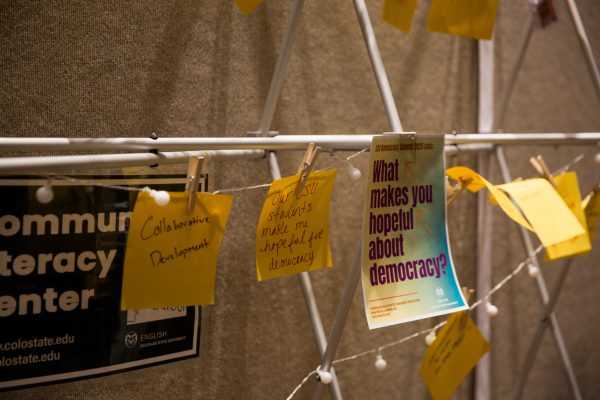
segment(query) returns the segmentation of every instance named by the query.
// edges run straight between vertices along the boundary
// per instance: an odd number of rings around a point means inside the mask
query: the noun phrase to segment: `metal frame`
[[[553,309],[571,264],[570,260],[563,269],[551,296],[548,292],[547,287],[540,268],[540,272],[536,279],[538,291],[544,305],[540,321],[521,370],[516,377],[516,381],[511,398],[516,400],[521,398],[527,380],[546,328],[549,324],[575,400],[581,400],[582,396],[564,341],[563,336]],[[528,21],[520,39],[517,57],[509,72],[501,93],[495,117],[493,118],[492,131],[496,131],[502,125],[510,96],[514,87],[516,79],[523,62],[534,29],[533,18],[529,16]],[[584,56],[586,60],[591,79],[597,96],[600,101],[600,76],[575,0],[565,0]],[[495,150],[496,159],[504,181],[509,183],[512,179],[505,155],[503,147],[498,145]],[[476,382],[476,399],[489,398],[489,371],[478,371],[478,378],[481,374],[482,380]],[[539,263],[532,244],[530,234],[525,228],[519,227],[522,240],[534,266],[539,268]],[[480,74],[489,72],[480,63]],[[489,248],[486,242],[490,240],[489,236],[484,236],[484,247]],[[493,63],[493,54],[487,54],[483,57],[491,58]],[[487,381],[484,374],[488,374]],[[484,253],[488,256],[487,249]]]

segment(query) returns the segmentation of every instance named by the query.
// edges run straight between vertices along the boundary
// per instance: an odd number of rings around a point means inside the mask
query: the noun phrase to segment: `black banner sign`
[[[127,230],[137,192],[90,185],[90,182],[133,187],[149,186],[155,189],[181,191],[184,187],[184,177],[158,176],[146,178],[137,177],[85,178],[77,181],[55,180],[52,184],[54,199],[48,205],[36,201],[36,190],[48,181],[44,179],[0,179],[0,390],[100,375],[198,356],[200,332],[200,307],[188,307],[119,311]]]

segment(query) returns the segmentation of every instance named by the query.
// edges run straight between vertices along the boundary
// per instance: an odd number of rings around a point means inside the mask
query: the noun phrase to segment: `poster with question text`
[[[467,308],[456,277],[448,243],[446,219],[444,160],[444,135],[412,135],[389,134],[373,137],[363,227],[362,258],[362,283],[366,315],[370,329],[451,313]]]

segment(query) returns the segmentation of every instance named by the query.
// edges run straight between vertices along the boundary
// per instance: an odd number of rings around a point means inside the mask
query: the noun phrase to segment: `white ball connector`
[[[376,356],[376,360],[374,364],[376,369],[379,371],[383,371],[387,366],[387,362],[386,361],[381,354],[379,354]]]
[[[317,378],[321,383],[326,384],[326,385],[331,383],[333,378],[331,373],[327,371],[323,371],[319,370],[317,372]]]
[[[529,264],[528,267],[528,273],[531,278],[535,278],[539,276],[540,272],[539,268],[536,266],[532,264]]]
[[[497,316],[498,312],[498,308],[494,305],[488,302],[487,304],[486,302],[486,310],[489,316],[493,317]]]
[[[425,338],[425,341],[428,346],[429,346],[432,344],[433,344],[437,337],[436,338],[436,333],[433,331],[429,332]]]
[[[356,181],[360,179],[362,175],[361,170],[349,164],[348,167],[349,177],[350,175],[351,180],[352,180]]]
[[[595,157],[595,162],[598,164],[600,164],[600,153],[597,153]]]
[[[54,194],[52,188],[50,184],[45,184],[37,189],[36,194],[36,198],[39,202],[43,204],[47,204],[51,202],[54,198]]]
[[[152,191],[151,194],[155,201],[158,206],[166,206],[170,201],[170,196],[168,192],[164,191]]]

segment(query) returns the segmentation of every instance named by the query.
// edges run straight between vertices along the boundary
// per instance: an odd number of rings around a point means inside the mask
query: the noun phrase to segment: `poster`
[[[39,204],[34,193],[47,179],[0,179],[0,344],[0,390],[83,378],[198,356],[200,332],[200,309],[196,307],[166,307],[120,312],[120,302],[126,239],[129,219],[137,192],[90,186],[91,178],[87,177],[77,182],[53,180],[54,200],[48,204]],[[127,177],[101,178],[96,176],[92,181],[113,185],[183,190],[185,178],[157,176],[151,178]]]
[[[370,329],[446,314],[466,309],[466,304],[457,281],[448,244],[446,216],[444,161],[444,135],[387,134],[373,137],[363,224],[362,259],[362,283],[366,315]]]

